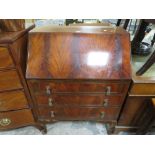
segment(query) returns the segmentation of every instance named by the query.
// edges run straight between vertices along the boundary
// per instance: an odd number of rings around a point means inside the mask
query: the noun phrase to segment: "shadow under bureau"
[[[48,123],[57,121],[76,120],[82,120],[99,121],[107,124],[108,133],[112,133],[117,122],[125,97],[126,97],[131,80],[130,71],[130,45],[129,34],[121,28],[113,27],[107,27],[99,26],[93,27],[71,26],[65,27],[48,27],[36,28],[29,32],[28,56],[26,76],[31,93],[35,106],[37,121],[41,123]]]

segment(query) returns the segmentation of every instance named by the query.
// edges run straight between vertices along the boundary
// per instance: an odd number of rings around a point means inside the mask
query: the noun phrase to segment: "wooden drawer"
[[[3,71],[5,72],[0,72],[0,91],[10,90],[14,89],[18,89],[22,88],[22,86],[20,80],[16,71]]]
[[[10,112],[0,112],[0,130],[10,129],[17,128],[25,126],[32,125],[34,124],[34,120],[32,115],[31,110],[25,109],[26,110],[21,110]]]
[[[103,94],[93,95],[83,94],[77,95],[79,94],[53,94],[49,96],[45,95],[36,95],[36,99],[38,104],[40,105],[51,106],[101,106],[105,107],[114,106],[121,106],[121,105],[123,101],[123,97],[121,96],[107,96]]]
[[[12,92],[8,92],[0,93],[0,111],[4,111],[15,110],[21,109],[28,108],[28,103],[25,95],[23,91],[10,91]]]
[[[62,108],[58,107],[60,108],[39,108],[39,118],[45,118],[53,120],[103,120],[105,121],[116,120],[118,116],[119,110],[119,108],[97,108],[91,107],[87,108],[81,107],[68,107]]]
[[[151,83],[140,83],[138,84],[133,84],[133,85],[130,91],[130,94],[137,95],[155,95],[155,84]]]
[[[128,84],[126,85],[121,83],[113,82],[102,82],[98,83],[92,82],[60,82],[62,81],[58,82],[38,81],[40,82],[30,82],[31,85],[34,91],[34,92],[39,93],[48,93],[46,94],[53,93],[61,93],[65,92],[80,93],[87,93],[85,92],[94,93],[105,93],[106,95],[110,95],[112,93],[121,93],[128,88]]]
[[[0,48],[0,69],[9,68],[15,67],[14,66],[14,65],[11,57],[7,48],[1,47]]]

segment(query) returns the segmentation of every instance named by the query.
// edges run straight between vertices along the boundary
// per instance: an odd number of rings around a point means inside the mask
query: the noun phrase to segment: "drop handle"
[[[49,95],[51,94],[51,90],[50,86],[46,86],[46,94]]]
[[[106,95],[110,95],[111,93],[111,88],[112,87],[108,86],[106,88]]]
[[[55,116],[55,115],[54,111],[51,111],[50,114],[53,119]]]
[[[51,98],[48,99],[48,104],[50,107],[53,106],[53,99]]]
[[[105,112],[100,112],[100,117],[102,120],[105,116]]]
[[[104,107],[107,107],[109,103],[107,102],[109,102],[108,99],[104,99],[103,104]]]

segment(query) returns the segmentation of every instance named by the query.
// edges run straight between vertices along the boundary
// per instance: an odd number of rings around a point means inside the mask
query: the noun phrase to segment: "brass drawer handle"
[[[48,104],[49,106],[53,106],[53,99],[51,98],[48,99]]]
[[[49,95],[51,94],[51,90],[50,86],[46,86],[46,94]]]
[[[111,88],[112,87],[108,86],[106,88],[106,95],[110,95],[111,93]]]
[[[100,117],[102,120],[105,116],[105,112],[100,112]]]
[[[51,116],[52,118],[55,117],[54,111],[49,112],[51,113]]]
[[[104,107],[107,107],[109,103],[107,102],[109,102],[108,99],[104,99],[103,104]]]
[[[0,126],[4,126],[2,127],[7,126],[11,124],[11,120],[8,118],[4,118],[0,120]]]

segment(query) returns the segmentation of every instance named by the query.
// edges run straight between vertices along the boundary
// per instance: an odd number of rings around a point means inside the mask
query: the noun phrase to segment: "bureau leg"
[[[38,123],[34,125],[36,126],[35,127],[39,130],[41,130],[39,131],[43,134],[47,134],[47,129],[45,125],[43,124]]]
[[[114,134],[116,123],[117,122],[110,122],[112,123],[107,123],[106,126],[107,131],[108,135],[110,135]]]

